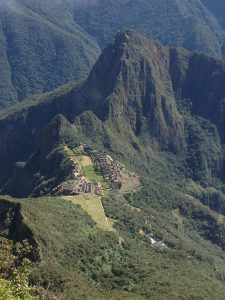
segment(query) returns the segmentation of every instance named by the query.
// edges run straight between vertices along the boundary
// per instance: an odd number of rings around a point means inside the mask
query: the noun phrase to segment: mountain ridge
[[[114,151],[119,151],[119,147],[124,147],[120,142],[119,136],[124,137],[131,146],[132,151],[142,151],[143,143],[147,143],[152,148],[181,153],[185,150],[184,117],[178,108],[178,103],[182,105],[182,100],[189,99],[192,107],[188,114],[196,114],[200,117],[210,119],[217,127],[222,143],[224,138],[222,129],[223,111],[220,109],[225,91],[221,88],[218,93],[214,95],[214,88],[223,78],[225,70],[225,63],[201,54],[192,54],[182,49],[170,49],[158,43],[154,43],[130,30],[124,30],[118,34],[113,42],[105,49],[85,82],[71,90],[48,101],[23,109],[8,116],[0,122],[2,146],[0,151],[5,163],[5,157],[17,157],[21,160],[26,159],[25,154],[21,147],[20,135],[29,142],[26,142],[27,153],[31,154],[39,138],[38,137],[43,129],[56,114],[63,114],[70,122],[78,125],[81,135],[87,136],[94,129],[87,125],[92,120],[92,125],[99,130],[99,142],[110,148],[113,144]],[[214,72],[212,85],[202,88],[205,78],[200,76],[193,83],[190,78],[196,70],[195,66],[210,78]],[[199,100],[204,101],[206,91],[208,92],[207,105],[203,106],[205,111],[197,111]],[[194,93],[188,94],[192,83]],[[219,121],[214,117],[220,113]],[[207,74],[204,70],[209,65]],[[89,117],[84,117],[89,110]],[[217,105],[212,104],[216,98]],[[216,146],[221,142],[217,139]]]

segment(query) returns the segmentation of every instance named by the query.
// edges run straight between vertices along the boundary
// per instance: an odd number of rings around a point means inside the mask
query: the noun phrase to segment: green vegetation
[[[192,222],[193,218],[176,210],[165,210],[160,203],[155,207],[156,201],[151,200],[152,193],[146,194],[147,189],[156,188],[149,182],[141,190],[134,194],[126,197],[131,206],[127,206],[125,199],[109,198],[104,201],[104,205],[107,215],[114,220],[115,226],[123,240],[119,243],[118,236],[111,232],[101,231],[97,225],[83,209],[70,201],[66,201],[59,198],[45,198],[21,200],[21,211],[27,223],[34,233],[42,254],[42,261],[34,264],[30,280],[38,285],[50,286],[51,295],[56,294],[62,299],[150,299],[177,300],[184,296],[188,299],[198,299],[199,293],[204,300],[215,299],[222,300],[224,296],[224,277],[225,271],[223,261],[225,257],[220,248],[203,238],[194,225],[201,220]],[[159,239],[163,239],[169,248],[160,250],[151,246],[149,240],[149,236]],[[164,199],[161,187],[158,191],[158,200]],[[141,208],[133,210],[132,205]],[[144,235],[140,234],[140,230],[144,231]]]
[[[45,198],[21,200],[21,211],[26,222],[35,234],[42,257],[41,262],[33,263],[33,271],[31,275],[30,280],[38,285],[42,285],[46,287],[50,286],[50,296],[56,294],[62,299],[114,299],[114,289],[116,299],[143,299],[139,296],[135,297],[135,292],[134,294],[119,288],[120,284],[119,273],[115,282],[115,288],[111,289],[113,276],[112,271],[113,264],[122,260],[126,264],[126,254],[119,244],[118,236],[111,232],[101,231],[91,217],[81,209],[81,207],[71,202],[58,198]]]
[[[14,1],[15,9],[5,1],[1,6],[1,17],[3,24],[0,31],[0,50],[1,56],[0,71],[2,75],[0,83],[1,99],[0,108],[4,108],[35,94],[44,92],[66,83],[86,77],[100,52],[99,45],[102,47],[109,43],[118,30],[125,28],[131,28],[145,35],[159,40],[164,44],[182,47],[192,50],[204,52],[217,57],[222,57],[224,38],[223,4],[221,0],[214,1],[202,0],[202,5],[196,0],[191,4],[184,0],[180,1],[139,1],[128,3],[117,0],[112,3],[106,2],[83,3],[71,1],[52,3],[52,1],[34,0]]]
[[[62,198],[75,204],[80,205],[83,210],[89,214],[96,223],[100,229],[108,231],[114,231],[113,227],[112,226],[108,220],[105,214],[104,209],[102,205],[100,197],[97,196],[92,194],[79,194],[81,195],[73,196],[66,196],[62,197]]]
[[[126,28],[133,29],[144,35],[158,40],[167,45],[178,47],[183,47],[192,51],[198,51],[207,53],[218,57],[222,56],[222,47],[224,40],[223,28],[218,25],[217,21],[206,7],[213,7],[212,12],[217,10],[219,21],[223,22],[224,3],[220,0],[216,0],[216,3],[209,0],[202,0],[203,6],[197,1],[188,2],[184,0],[177,1],[173,0],[167,1],[157,1],[153,0],[145,1],[137,0],[132,2],[122,2],[117,0],[112,3],[106,1],[102,2],[97,1],[89,5],[79,5],[75,13],[75,19],[84,30],[96,38],[102,47],[110,42],[116,31]]]
[[[63,299],[137,299],[170,300],[187,299],[224,300],[225,288],[225,236],[224,139],[224,100],[224,85],[225,64],[203,55],[189,53],[183,50],[170,50],[157,43],[153,43],[131,31],[127,30],[117,35],[115,42],[106,48],[86,83],[62,95],[24,110],[18,110],[0,121],[0,135],[2,144],[0,148],[1,172],[7,172],[17,158],[26,157],[25,149],[31,155],[27,162],[18,164],[7,186],[14,183],[8,191],[12,194],[19,187],[22,192],[29,190],[31,184],[35,183],[34,191],[41,191],[45,196],[56,182],[69,177],[71,157],[80,162],[83,171],[89,180],[104,180],[95,170],[95,165],[78,150],[81,142],[95,149],[111,153],[127,166],[127,170],[133,170],[140,175],[142,185],[135,193],[131,192],[125,195],[116,193],[106,194],[103,203],[105,214],[100,208],[101,202],[95,197],[85,200],[86,195],[64,199],[46,196],[42,198],[0,201],[0,228],[2,234],[15,240],[26,237],[36,247],[30,283],[49,288],[51,295],[56,295]],[[105,215],[111,221],[114,231],[106,230]],[[151,238],[156,241],[156,245],[151,243]]]
[[[50,193],[53,189],[63,181],[71,178],[73,169],[72,162],[68,159],[69,155],[65,150],[64,144],[67,144],[72,147],[76,147],[78,143],[74,128],[62,115],[57,115],[44,130],[40,145],[37,150],[33,153],[25,163],[17,163],[15,167],[17,171],[16,176],[11,178],[4,187],[2,191],[3,194],[10,194],[15,197],[25,197],[32,196],[36,197],[41,195]],[[57,169],[54,167],[57,166]]]
[[[91,181],[96,181],[101,183],[105,196],[107,196],[109,193],[109,185],[108,183],[99,172],[95,171],[94,165],[92,165],[88,166],[82,167],[82,171],[83,171],[85,176]]]
[[[38,300],[40,297],[31,296],[31,290],[28,284],[29,267],[30,263],[26,256],[29,254],[30,250],[29,244],[25,241],[22,243],[13,244],[13,242],[5,238],[0,237],[0,300]]]
[[[55,3],[54,4],[50,1],[24,1],[17,1],[12,5],[4,1],[1,6],[1,18],[4,24],[1,28],[0,33],[0,46],[1,60],[0,67],[1,75],[0,88],[1,95],[0,108],[6,107],[24,99],[29,96],[47,91],[66,83],[86,77],[90,69],[99,55],[99,48],[95,40],[86,33],[77,25],[69,8]]]
[[[0,110],[0,119],[3,119],[12,116],[13,114],[17,115],[19,110],[21,114],[26,114],[27,110],[31,109],[36,106],[45,103],[45,104],[53,101],[58,98],[63,98],[74,89],[78,87],[83,84],[83,81],[77,81],[72,83],[66,84],[50,91],[45,93],[40,93],[36,95],[26,99],[24,101],[20,102],[17,103],[7,108]]]

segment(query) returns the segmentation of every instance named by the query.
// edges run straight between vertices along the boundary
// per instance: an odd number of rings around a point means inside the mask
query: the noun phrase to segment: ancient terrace
[[[138,179],[136,175],[127,171],[124,165],[110,156],[102,152],[96,151],[85,145],[81,145],[80,147],[74,149],[70,149],[66,145],[64,149],[68,156],[68,158],[72,170],[70,178],[60,184],[52,191],[51,195],[78,195],[84,193],[88,193],[96,195],[101,197],[106,196],[111,190],[117,191],[121,189],[123,185],[123,181],[126,182],[126,179],[134,178]]]

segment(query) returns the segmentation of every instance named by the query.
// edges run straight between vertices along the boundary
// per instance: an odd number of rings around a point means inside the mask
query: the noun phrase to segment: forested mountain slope
[[[15,241],[20,241],[25,238],[33,245],[33,262],[30,283],[49,289],[49,293],[62,299],[143,299],[164,300],[193,299],[224,300],[225,219],[224,150],[225,137],[224,132],[225,62],[204,54],[192,53],[186,50],[166,47],[158,42],[148,39],[131,30],[121,30],[103,51],[84,83],[67,85],[0,112],[0,163],[1,193],[19,197],[33,196],[37,198],[13,199],[8,196],[0,196],[0,234]],[[117,180],[123,170],[128,170],[129,177],[125,184],[121,181],[115,188],[110,179]],[[70,188],[71,179],[74,186],[79,181],[79,191]],[[134,178],[139,185],[131,186]]]
[[[221,48],[224,41],[224,33],[218,22],[217,18],[212,14],[207,9],[199,0],[179,0],[162,0],[156,1],[152,0],[148,1],[144,0],[119,0],[109,1],[105,0],[103,1],[78,2],[78,6],[75,12],[75,19],[86,31],[95,37],[101,45],[105,45],[110,40],[117,30],[124,28],[131,28],[149,37],[160,40],[164,44],[176,47],[183,47],[192,51],[198,51],[222,58],[222,53]],[[213,2],[213,6],[218,8],[218,5]],[[219,11],[223,11],[222,6]]]
[[[13,1],[15,0],[5,1],[0,1],[0,72],[1,76],[0,83],[0,108],[22,100],[28,96],[50,90],[60,85],[68,82],[86,77],[89,71],[99,54],[99,48],[96,42],[77,25],[68,9],[60,6],[51,1]]]

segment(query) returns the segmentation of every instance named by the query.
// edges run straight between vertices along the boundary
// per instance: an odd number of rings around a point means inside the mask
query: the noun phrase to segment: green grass
[[[75,204],[80,205],[82,209],[92,217],[93,221],[95,221],[99,228],[106,231],[114,231],[116,230],[112,227],[113,223],[107,219],[104,209],[102,205],[100,197],[97,196],[92,194],[79,194],[81,195],[73,196],[66,196],[62,197],[62,198]]]
[[[72,157],[76,158],[75,154],[74,154],[73,150],[71,150],[68,146],[64,146],[64,150],[69,157],[74,158]]]
[[[106,198],[109,194],[109,190],[110,190],[108,182],[106,181],[102,175],[94,170],[94,166],[92,165],[88,166],[82,167],[82,170],[85,176],[91,181],[96,181],[101,183],[104,192],[104,196],[106,196]]]
[[[90,157],[84,155],[80,155],[82,156],[79,156],[79,161],[82,167],[84,167],[93,166],[93,162],[91,161]]]

